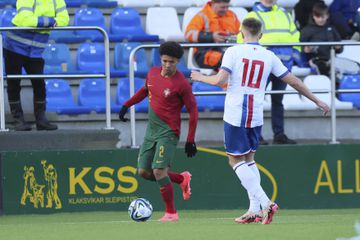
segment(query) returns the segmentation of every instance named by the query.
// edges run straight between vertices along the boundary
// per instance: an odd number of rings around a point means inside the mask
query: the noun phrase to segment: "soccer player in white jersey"
[[[275,54],[259,45],[258,41],[261,37],[261,22],[254,18],[248,18],[243,21],[241,28],[241,32],[245,44],[233,46],[227,49],[223,57],[220,71],[215,75],[209,76],[205,76],[198,72],[193,71],[191,75],[192,80],[207,83],[213,85],[222,85],[228,80],[228,85],[225,103],[223,121],[224,119],[225,148],[229,159],[229,163],[240,180],[243,187],[247,190],[250,201],[250,206],[248,211],[240,217],[234,220],[239,223],[247,223],[261,221],[263,225],[271,223],[273,216],[278,210],[278,205],[270,200],[264,191],[260,184],[260,176],[259,171],[254,160],[255,153],[259,144],[261,129],[263,122],[263,105],[266,83],[268,78],[271,73],[280,78],[316,104],[326,115],[329,111],[329,106],[317,98],[302,82],[302,81],[290,73]]]

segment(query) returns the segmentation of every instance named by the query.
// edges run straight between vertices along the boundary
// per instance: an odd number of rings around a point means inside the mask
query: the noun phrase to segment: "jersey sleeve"
[[[272,59],[272,66],[271,73],[275,75],[276,77],[281,78],[288,74],[289,72],[289,71],[284,65],[281,61],[275,54],[271,53]]]
[[[225,52],[222,60],[221,69],[223,69],[231,74],[233,70],[233,54],[231,53],[235,52],[231,50],[234,48],[230,47],[232,48],[228,48]]]
[[[189,142],[194,142],[195,140],[195,135],[197,126],[198,118],[198,113],[196,101],[194,95],[193,95],[191,86],[187,81],[185,78],[181,93],[181,97],[189,114],[189,126],[187,140]]]

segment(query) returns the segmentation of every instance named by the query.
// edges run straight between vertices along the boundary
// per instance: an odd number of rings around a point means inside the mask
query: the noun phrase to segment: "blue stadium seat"
[[[71,91],[71,89],[67,81],[62,79],[54,79],[50,80],[46,80],[46,105],[47,111],[51,112],[55,112],[58,114],[81,114],[90,113],[90,108],[77,105],[74,101]]]
[[[80,81],[80,85],[78,91],[78,102],[80,106],[85,106],[90,108],[98,113],[104,113],[106,109],[106,98],[105,100],[106,92],[105,79],[84,79]],[[111,112],[118,113],[120,110],[120,106],[116,104],[111,100]]]
[[[360,89],[360,75],[344,75],[342,79],[340,81],[339,89]],[[341,101],[352,102],[355,107],[359,109],[360,109],[360,93],[340,93],[339,96],[339,100]]]
[[[84,73],[104,73],[105,71],[105,50],[103,45],[99,43],[84,43],[79,46],[77,53],[77,61],[76,59],[77,70]],[[126,76],[126,72],[121,70],[117,70],[111,67],[110,66],[111,76],[112,77],[122,77]]]
[[[196,96],[198,111],[222,111],[224,110],[224,106],[225,96],[223,95],[215,95],[211,96]],[[198,82],[194,82],[192,87],[194,92],[216,91],[222,91],[222,88],[217,86],[209,85],[204,83]]]
[[[7,6],[11,6],[15,8],[16,6],[16,0],[1,0],[0,3],[0,7],[2,7],[2,8]]]
[[[69,47],[65,44],[48,44],[43,53],[43,57],[45,61],[45,63],[44,70],[45,74],[57,74],[74,73],[75,69],[72,63],[71,58]]]
[[[122,78],[118,80],[116,102],[118,105],[122,105],[129,99],[130,95],[130,94],[129,78]],[[148,98],[145,98],[144,100],[135,105],[135,111],[138,112],[148,112]],[[135,90],[135,92],[139,90],[142,86],[144,86],[145,81],[143,79],[139,78],[134,78]]]
[[[151,52],[150,62],[150,66],[161,66],[161,61],[160,57],[159,48],[153,48]],[[191,71],[192,70],[188,69],[186,64],[184,56],[180,59],[180,60],[177,66],[177,69],[185,75],[185,77],[190,77]]]
[[[82,0],[65,0],[67,7],[73,8],[77,8],[81,6],[82,4]]]
[[[83,0],[83,5],[84,3],[87,7],[98,8],[114,8],[118,6],[118,2],[117,1],[107,0]]]
[[[106,30],[105,19],[104,15],[103,14],[99,9],[95,8],[83,8],[77,10],[74,17],[74,26],[97,26],[102,28]],[[101,32],[97,30],[75,30],[75,34],[78,36],[85,37],[86,39],[90,39],[92,41],[97,41],[95,42],[103,41],[103,36]]]
[[[115,69],[127,72],[128,74],[129,70],[129,57],[132,50],[136,47],[140,45],[140,43],[132,42],[128,42],[130,43],[122,43],[116,44],[114,52],[114,65]],[[147,63],[147,58],[145,49],[140,49],[136,52],[135,57],[135,76],[145,78],[149,70],[149,67]]]
[[[146,41],[159,41],[158,35],[150,35],[146,33],[143,29],[141,22],[141,18],[137,10],[130,8],[117,8],[113,10],[110,19],[110,37],[109,35],[111,41],[123,41],[123,40],[139,42]]]
[[[81,43],[86,41],[86,37],[77,35],[76,36],[75,31],[71,30],[52,30],[50,33],[49,39],[52,40],[57,43]]]
[[[14,8],[4,8],[0,13],[0,27],[8,27],[13,26],[12,22],[11,22],[13,17],[16,15],[16,9]],[[6,32],[2,32],[2,35],[5,36]]]

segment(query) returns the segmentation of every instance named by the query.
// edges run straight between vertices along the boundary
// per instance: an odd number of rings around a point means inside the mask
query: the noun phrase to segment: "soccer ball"
[[[149,220],[152,215],[153,208],[150,202],[147,200],[143,198],[139,198],[134,200],[130,203],[128,210],[128,213],[132,220],[139,222],[143,222]]]

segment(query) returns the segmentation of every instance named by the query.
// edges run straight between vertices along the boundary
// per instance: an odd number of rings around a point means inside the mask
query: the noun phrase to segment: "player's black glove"
[[[126,122],[127,120],[128,122],[128,119],[124,117],[127,112],[128,108],[129,107],[127,107],[124,105],[123,105],[119,113],[119,117],[120,121]]]
[[[197,152],[197,148],[195,143],[193,142],[186,142],[185,147],[185,152],[187,155],[187,157],[191,157],[195,156]]]

